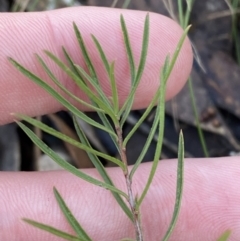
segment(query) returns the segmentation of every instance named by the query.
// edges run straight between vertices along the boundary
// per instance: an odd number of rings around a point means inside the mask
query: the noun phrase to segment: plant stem
[[[133,221],[135,229],[136,236],[136,240],[139,241],[143,241],[143,237],[142,230],[140,222],[140,218],[139,211],[136,207],[136,201],[134,197],[132,187],[132,182],[129,173],[125,146],[123,145],[122,130],[120,126],[120,125],[115,126],[118,138],[119,152],[121,159],[125,167],[124,172],[124,174],[126,182],[128,197],[128,201],[133,217]]]

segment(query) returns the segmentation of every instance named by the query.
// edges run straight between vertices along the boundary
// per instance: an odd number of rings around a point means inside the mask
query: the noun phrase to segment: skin
[[[75,21],[82,33],[101,80],[105,92],[110,94],[110,87],[96,51],[90,37],[90,33],[94,34],[102,45],[110,60],[116,60],[116,73],[120,101],[123,102],[129,90],[129,71],[120,28],[119,15],[123,13],[133,45],[133,52],[135,59],[139,60],[141,44],[141,39],[145,12],[108,9],[102,8],[85,8],[81,7],[40,13],[1,13],[0,18],[0,84],[1,88],[0,97],[0,124],[5,124],[13,121],[10,113],[15,112],[25,113],[32,116],[54,112],[63,108],[41,89],[16,71],[6,59],[9,55],[40,76],[49,81],[34,58],[33,53],[41,54],[44,48],[62,57],[61,46],[65,46],[76,62],[82,65],[83,61],[76,42],[71,23]],[[71,233],[73,233],[60,211],[53,196],[52,187],[56,186],[79,221],[86,229],[92,238],[99,241],[116,240],[126,237],[134,237],[134,231],[128,219],[118,206],[109,192],[105,190],[87,183],[64,171],[44,172],[20,173],[2,172],[0,176],[0,211],[1,215],[0,224],[0,240],[10,241],[47,240],[59,240],[53,236],[30,226],[19,220],[24,217],[47,223]],[[227,229],[232,229],[231,241],[240,240],[240,190],[239,186],[240,166],[238,157],[227,157],[223,158],[185,159],[185,177],[182,207],[177,225],[170,240],[203,240],[207,241],[215,240]],[[159,162],[159,167],[148,194],[142,205],[142,224],[144,228],[145,240],[160,240],[166,230],[171,218],[174,203],[176,178],[176,160],[167,160]],[[147,106],[158,85],[159,70],[162,65],[167,54],[173,52],[182,33],[180,27],[171,20],[163,16],[150,13],[150,43],[146,69],[137,92],[134,108],[142,108]],[[188,40],[186,40],[175,68],[169,80],[167,90],[167,99],[172,98],[183,86],[190,72],[192,63],[192,51]],[[147,163],[140,166],[134,178],[133,188],[136,193],[141,193],[148,175],[151,164]],[[54,72],[69,89],[82,98],[86,98],[48,59],[44,57]],[[126,190],[122,172],[115,168],[110,168],[109,174],[119,188]],[[88,169],[87,173],[99,179],[95,170]]]

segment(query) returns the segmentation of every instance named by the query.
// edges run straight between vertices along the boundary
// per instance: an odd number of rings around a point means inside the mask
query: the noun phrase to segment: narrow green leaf
[[[182,0],[178,0],[178,11],[179,15],[178,13],[179,17],[179,22],[182,27],[184,23],[184,19],[183,6],[183,1]]]
[[[183,135],[182,131],[180,131],[178,149],[178,160],[177,177],[177,181],[176,196],[174,210],[171,222],[170,223],[169,227],[163,239],[163,241],[167,241],[172,233],[177,221],[178,216],[180,211],[181,205],[182,196],[183,190],[183,181],[184,159],[184,142]]]
[[[115,115],[117,116],[119,109],[118,93],[116,83],[114,71],[114,61],[110,66],[110,78],[112,93],[113,102],[114,110]]]
[[[217,241],[225,241],[229,240],[229,238],[231,234],[231,230],[228,230],[224,232],[221,236],[221,237],[218,238]]]
[[[87,96],[101,108],[108,114],[111,116],[114,116],[112,109],[110,108],[108,100],[106,102],[105,99],[102,99],[97,96],[97,93],[95,93],[87,86],[86,86],[85,82],[76,75],[75,75],[73,71],[59,59],[49,51],[44,51],[48,57],[52,59],[64,72],[68,74],[68,76],[72,78],[72,79]],[[102,90],[98,93],[101,94]]]
[[[147,193],[151,184],[158,166],[159,160],[161,154],[163,139],[164,134],[165,114],[165,99],[166,87],[167,81],[174,66],[182,46],[185,39],[187,35],[187,33],[190,27],[188,27],[184,32],[179,41],[177,47],[169,64],[168,65],[169,60],[165,60],[165,64],[163,64],[170,67],[166,68],[168,67],[162,69],[160,76],[161,83],[160,87],[160,96],[159,101],[160,109],[159,116],[155,116],[155,118],[159,118],[159,122],[158,139],[155,153],[154,158],[150,172],[148,179],[148,180],[142,194],[141,195],[137,204],[138,208],[141,204]],[[162,71],[166,69],[168,70],[165,73]]]
[[[188,81],[188,86],[191,99],[191,103],[194,114],[195,119],[197,126],[198,133],[200,141],[205,157],[207,157],[209,156],[206,144],[204,137],[203,132],[200,125],[198,114],[196,107],[195,95],[194,95],[191,78],[189,78]],[[181,27],[185,29],[187,26],[189,22],[189,19],[192,8],[194,1],[195,0],[186,0],[187,6],[187,8],[183,14],[183,2],[180,0],[178,0],[179,21]]]
[[[164,76],[166,76],[168,72],[168,69],[170,65],[170,59],[171,61],[170,56],[169,53],[165,59],[165,61],[162,69],[163,75]]]
[[[128,198],[127,194],[120,190],[110,185],[91,177],[73,166],[67,162],[65,161],[60,157],[50,148],[31,131],[27,126],[22,123],[18,121],[15,122],[19,125],[19,126],[27,135],[34,143],[36,145],[55,162],[64,169],[84,180],[97,186],[99,186],[111,191],[113,191],[121,195],[127,199]]]
[[[88,83],[90,83],[91,86],[95,88],[96,92],[98,93],[102,100],[108,107],[111,111],[111,115],[110,116],[114,119],[116,119],[113,113],[111,104],[110,103],[108,99],[100,86],[97,84],[95,82],[86,72],[83,68],[77,65],[75,65],[75,66],[77,70],[85,79]]]
[[[123,15],[121,15],[120,19],[121,25],[124,41],[125,46],[128,59],[129,63],[130,70],[131,76],[131,80],[132,84],[134,83],[135,79],[135,77],[136,73],[134,60],[132,51],[129,37],[125,21]]]
[[[81,50],[86,64],[91,76],[97,84],[99,84],[97,76],[95,69],[91,60],[88,52],[83,39],[81,33],[78,28],[74,21],[73,25],[75,33],[76,36]]]
[[[110,104],[105,95],[100,87],[96,84],[95,83],[91,78],[81,67],[74,64],[69,55],[65,50],[68,59],[70,58],[71,63],[70,64],[71,66],[72,64],[75,71],[76,71],[78,76],[83,79],[87,79],[95,89],[100,94],[103,99],[105,99],[105,103],[109,103],[109,107],[110,105]],[[113,132],[115,132],[115,131],[109,121],[105,114],[104,114],[102,110],[100,111],[96,110],[104,126],[106,127]],[[116,147],[117,145],[116,139],[114,136],[110,135],[111,138],[115,145]],[[92,103],[94,106],[97,106],[95,102]],[[77,68],[79,67],[80,69]],[[106,64],[108,64],[107,62]],[[94,107],[96,108],[98,107]],[[101,49],[101,46],[100,47]]]
[[[200,123],[197,110],[195,97],[192,85],[191,77],[188,80],[188,86],[191,99],[191,103],[194,114],[195,119],[197,126],[198,133],[200,141],[205,157],[207,157],[209,156],[205,140],[204,136]],[[182,1],[178,1],[179,18],[179,22],[182,27],[183,28],[185,29],[187,27],[189,20],[190,15],[194,1],[195,0],[186,0],[187,6],[187,8],[184,14],[183,15],[183,10]]]
[[[92,148],[77,141],[67,136],[44,124],[36,119],[32,118],[22,114],[15,114],[16,117],[25,121],[29,123],[47,133],[75,146],[86,151],[87,152],[89,152],[106,159],[114,163],[123,169],[124,169],[124,164],[119,160],[118,159],[101,152],[97,151]]]
[[[138,68],[135,83],[133,84],[137,85],[141,78],[143,73],[146,61],[148,49],[149,39],[149,13],[147,13],[145,20],[144,26],[143,37],[141,52],[140,62]]]
[[[78,102],[84,105],[89,108],[90,108],[90,110],[103,112],[103,110],[92,105],[80,99],[76,96],[74,95],[64,87],[54,75],[50,69],[48,67],[40,56],[36,54],[37,59],[44,69],[45,71],[55,84],[62,90],[72,98]]]
[[[105,131],[116,138],[117,138],[116,134],[112,131],[88,117],[87,115],[80,111],[68,101],[61,95],[51,87],[44,81],[37,76],[32,73],[26,69],[21,65],[17,62],[11,58],[9,58],[9,61],[22,73],[27,77],[44,89],[52,96],[70,111],[74,114],[82,119],[86,122],[96,127]]]
[[[81,80],[82,78],[82,77],[77,70],[74,64],[74,62],[70,56],[70,55],[64,47],[62,47],[63,52],[66,60],[67,60],[69,66],[76,76],[77,75]]]
[[[169,66],[169,56],[167,56],[165,60],[164,65],[162,68],[162,75],[161,82],[162,82],[159,87],[150,104],[142,116],[133,128],[124,141],[124,145],[125,145],[132,135],[137,129],[141,124],[148,114],[152,109],[156,102],[159,97],[162,90],[160,89],[162,89],[161,85],[164,85],[164,81],[163,78]],[[158,116],[160,116],[160,104],[158,104],[156,110],[155,117],[152,126],[151,130],[148,136],[145,144],[139,156],[132,169],[130,173],[130,178],[131,180],[133,176],[139,165],[141,164],[142,160],[150,145],[153,137],[154,137],[159,120]]]
[[[142,194],[141,195],[138,201],[138,206],[140,206],[148,191],[153,179],[158,166],[159,160],[161,154],[163,139],[164,134],[165,116],[165,99],[166,85],[164,82],[164,77],[162,71],[160,79],[163,81],[161,81],[160,90],[160,96],[158,106],[159,104],[160,111],[158,116],[155,116],[155,118],[158,118],[159,127],[158,128],[158,137],[157,144],[155,152],[154,158],[150,172],[148,179]]]
[[[104,113],[100,112],[97,112],[97,113],[101,120],[104,126],[108,128],[110,130],[115,133],[115,129],[114,131],[113,127],[109,121],[107,117]],[[119,149],[117,141],[116,136],[110,135],[111,138],[117,149],[119,150]]]
[[[70,234],[66,233],[51,226],[28,219],[24,218],[23,221],[35,227],[45,231],[54,235],[58,237],[60,237],[66,240],[71,241],[87,241],[89,240],[79,238]]]
[[[64,53],[65,57],[67,60],[71,68],[74,72],[75,74],[79,76],[79,78],[83,79],[84,81],[84,76],[80,73],[77,67],[74,63],[67,51],[63,48]],[[99,111],[98,110],[96,103],[93,102],[92,105],[95,106],[96,109],[95,109],[98,114],[100,118],[103,123],[103,125],[114,132],[112,125],[109,122],[106,116],[103,112],[103,110]],[[116,144],[115,138],[110,135],[110,136],[115,144]],[[101,93],[102,92],[105,98],[105,96],[103,92],[102,91],[100,87],[101,92],[100,92],[98,88],[98,91],[96,92]],[[85,72],[88,78],[92,78],[89,76],[88,76],[86,72]],[[97,39],[96,40],[97,42]],[[101,49],[101,46],[100,47]]]
[[[98,114],[100,118],[103,123],[103,125],[113,132],[114,132],[112,125],[109,122],[106,116],[100,108],[100,111],[98,110],[99,108],[95,107],[97,106],[97,104],[93,102],[93,106],[96,108],[95,110]],[[67,51],[63,48],[63,50],[65,57],[67,60],[71,68],[74,72],[75,74],[79,76],[79,78],[80,78],[84,80],[84,76],[80,73],[76,65],[75,65]],[[99,88],[97,92],[103,95],[103,96],[100,97],[104,98],[108,103],[107,97],[106,99],[104,94],[101,88]],[[110,136],[111,138],[115,144],[117,144],[114,137],[113,138],[111,134]],[[88,76],[86,72],[85,72],[88,78],[92,78],[89,76]],[[100,44],[98,43],[100,47],[101,48]],[[91,81],[92,85],[94,84]],[[97,41],[96,37],[95,40]],[[103,50],[102,51],[103,53]],[[109,105],[110,107],[110,104]]]
[[[145,155],[148,150],[152,140],[156,132],[156,130],[159,124],[159,120],[158,118],[154,118],[154,121],[153,121],[150,133],[149,133],[146,141],[143,148],[142,148],[141,152],[136,161],[132,169],[131,168],[130,176],[131,181],[132,179],[134,174],[137,169],[141,163]],[[154,115],[159,116],[160,112],[160,108],[158,104],[156,112],[156,114]],[[138,124],[139,120],[136,125]]]
[[[102,47],[97,39],[94,35],[91,35],[94,42],[97,48],[100,55],[102,61],[109,76],[110,70],[110,66],[106,56],[102,48]]]
[[[55,197],[58,203],[58,204],[62,211],[64,215],[68,222],[76,233],[80,239],[86,240],[87,241],[91,241],[91,239],[85,231],[81,226],[72,213],[61,196],[57,189],[54,187],[53,189]]]
[[[117,94],[117,89],[115,86],[113,89],[113,84],[116,86],[116,84],[115,80],[113,81],[114,74],[114,72],[111,73],[110,71],[111,69],[110,70],[110,65],[104,52],[102,48],[102,47],[99,42],[93,34],[92,37],[92,38],[97,48],[100,55],[102,61],[104,65],[109,77],[111,81],[112,90],[112,93],[116,92]],[[115,104],[116,103],[114,107],[115,113],[116,115],[116,110],[118,111],[119,106],[118,101],[119,100],[115,100]],[[118,98],[118,95],[116,95],[116,98]],[[113,77],[112,75],[113,73]],[[112,80],[113,82],[112,84]]]
[[[148,116],[152,109],[155,107],[157,99],[159,98],[159,89],[161,88],[159,88],[154,96],[152,100],[145,111],[144,112],[141,117],[124,139],[123,144],[123,145],[125,148],[128,142],[136,131],[140,126],[143,122]]]
[[[130,92],[124,104],[119,113],[119,115],[122,115],[121,120],[121,126],[123,126],[124,122],[125,122],[130,111],[131,111],[134,99],[134,96],[141,79],[144,69],[146,61],[148,48],[149,38],[149,15],[148,13],[145,19],[143,35],[142,45],[140,61],[137,72],[136,77],[132,83],[132,87]]]
[[[97,156],[93,154],[88,152],[87,154],[95,167],[98,171],[101,176],[106,183],[112,186],[115,186],[113,182],[107,173],[107,171],[106,170]],[[91,147],[91,145],[88,140],[84,132],[79,125],[77,121],[75,116],[73,114],[73,120],[75,128],[79,138],[82,143]],[[132,214],[130,210],[119,194],[115,192],[112,192],[113,195],[116,200],[125,213],[129,218],[132,222],[133,220]]]
[[[169,67],[166,69],[168,70],[164,75],[165,82],[167,81],[169,77],[176,62],[178,56],[180,52],[187,35],[189,30],[190,29],[191,25],[187,27],[184,31],[178,43],[174,53],[169,64]]]
[[[129,5],[131,2],[131,0],[125,0],[122,6],[123,9],[127,9]]]

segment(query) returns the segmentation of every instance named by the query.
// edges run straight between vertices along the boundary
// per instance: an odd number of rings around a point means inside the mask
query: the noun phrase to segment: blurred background
[[[183,27],[192,24],[189,35],[194,51],[195,59],[190,79],[181,92],[173,100],[166,102],[166,118],[163,149],[161,159],[177,158],[178,137],[180,129],[183,130],[185,142],[185,157],[202,157],[206,156],[215,157],[235,155],[240,155],[240,47],[240,0],[126,0],[14,0],[0,0],[0,12],[42,11],[75,6],[102,6],[143,10],[160,13],[171,17]],[[25,134],[19,129],[15,123],[0,126],[0,171],[40,171],[60,169],[52,160],[35,147]],[[67,161],[79,168],[88,168],[93,166],[85,152],[44,133],[37,129],[33,129],[35,133],[55,151]],[[79,124],[82,126],[92,145],[98,150],[118,157],[117,151],[110,138],[107,134],[79,120]],[[153,111],[128,143],[127,152],[129,164],[133,164],[141,151],[150,130],[154,115]],[[38,117],[43,122],[65,134],[77,140],[71,117],[67,112],[59,112],[54,114]],[[124,136],[128,133],[141,116],[144,110],[132,111],[123,128]],[[152,161],[156,144],[156,138],[154,138],[148,151],[144,157],[144,161]],[[90,117],[100,122],[98,116],[94,113],[87,113]],[[102,160],[105,166],[113,166],[113,164]]]

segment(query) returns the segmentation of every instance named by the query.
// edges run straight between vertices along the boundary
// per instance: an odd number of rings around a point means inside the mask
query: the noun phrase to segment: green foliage
[[[177,176],[177,180],[176,197],[174,210],[172,219],[168,229],[163,239],[163,241],[167,241],[169,238],[175,226],[180,209],[182,196],[183,188],[183,179],[184,161],[184,143],[182,131],[181,130],[179,138],[178,151],[178,163]]]
[[[217,239],[217,241],[227,241],[229,238],[231,234],[231,232],[232,231],[228,230],[226,231],[222,234],[220,238]]]
[[[88,241],[85,239],[81,239],[77,237],[62,231],[48,225],[37,222],[24,218],[23,221],[35,227],[50,233],[58,237],[60,237],[66,240],[71,241]]]
[[[131,109],[134,102],[134,97],[144,71],[147,58],[149,39],[149,14],[146,15],[144,25],[141,54],[139,65],[136,67],[126,23],[122,15],[120,19],[123,37],[131,75],[131,90],[122,107],[119,106],[118,92],[115,74],[115,62],[110,62],[107,58],[102,47],[95,36],[91,37],[101,58],[104,67],[108,76],[112,92],[110,97],[105,94],[101,87],[100,82],[95,69],[94,64],[88,51],[82,35],[74,22],[73,26],[87,69],[86,70],[74,63],[70,55],[65,48],[62,48],[64,56],[66,61],[64,62],[48,51],[43,51],[61,70],[65,72],[68,76],[89,98],[89,102],[80,99],[63,86],[40,56],[36,55],[36,57],[43,68],[53,82],[63,93],[79,103],[98,113],[102,123],[98,123],[90,118],[76,107],[61,94],[39,77],[32,73],[12,58],[8,59],[19,71],[45,90],[64,106],[73,116],[73,121],[79,140],[79,142],[51,128],[37,120],[21,114],[14,114],[16,121],[19,126],[40,149],[66,170],[88,182],[111,191],[116,201],[128,218],[132,221],[135,228],[136,236],[137,241],[143,241],[143,233],[140,218],[140,207],[148,191],[154,177],[159,161],[161,153],[164,133],[165,103],[165,96],[167,81],[172,71],[187,34],[189,26],[184,32],[172,56],[167,56],[164,64],[160,71],[159,82],[159,86],[151,102],[141,118],[129,134],[123,140],[122,131],[122,127]],[[98,180],[90,176],[79,170],[61,158],[24,124],[18,120],[21,119],[45,132],[86,151],[90,159],[102,178],[102,180]],[[129,173],[126,153],[127,143],[132,136],[141,124],[147,117],[157,103],[156,114],[149,135],[142,151],[136,163]],[[54,195],[66,219],[77,235],[76,237],[54,228],[50,226],[26,219],[24,221],[36,227],[68,240],[91,240],[90,236],[85,232],[72,213],[58,191],[54,187]],[[93,149],[84,132],[78,124],[77,118],[80,118],[89,124],[106,132],[110,135],[119,152],[119,159]],[[158,133],[158,140],[153,163],[147,182],[142,193],[136,198],[137,193],[133,193],[132,186],[135,172],[142,161],[153,137],[156,132]],[[184,153],[183,136],[180,132],[179,143],[179,149],[176,198],[173,216],[167,232],[164,237],[164,241],[170,237],[176,223],[180,207],[183,187],[183,165]],[[122,171],[126,179],[127,193],[117,188],[109,176],[105,168],[98,158],[101,157],[116,164]],[[109,118],[113,124],[111,126]]]
[[[69,209],[58,191],[56,190],[58,189],[54,188],[54,194],[59,206],[61,209],[64,215],[68,222],[71,226],[78,236],[78,237],[82,239],[82,240],[91,241],[91,239],[84,230],[75,218],[74,216]]]
[[[203,152],[206,158],[207,157],[209,156],[205,140],[203,132],[201,128],[196,103],[193,86],[192,85],[192,81],[191,77],[189,77],[188,82],[188,86],[191,100],[192,108],[193,110],[196,123],[199,137]],[[190,16],[194,2],[196,0],[186,0],[187,7],[185,11],[183,9],[183,2],[182,0],[178,0],[178,8],[179,24],[181,25],[183,29],[185,29],[189,23]]]

